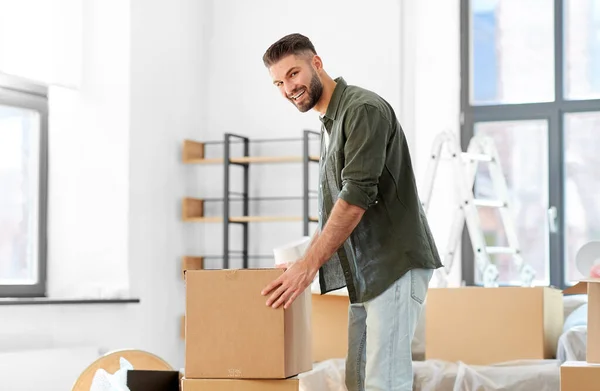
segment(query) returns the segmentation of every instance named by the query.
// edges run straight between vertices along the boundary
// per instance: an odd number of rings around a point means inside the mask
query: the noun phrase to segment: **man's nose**
[[[295,85],[291,83],[287,84],[286,83],[284,87],[285,89],[286,95],[289,97],[294,93],[295,89]]]

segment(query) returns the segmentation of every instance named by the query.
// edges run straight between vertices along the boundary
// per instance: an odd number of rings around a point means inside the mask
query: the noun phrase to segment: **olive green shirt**
[[[349,237],[333,256],[320,269],[319,278],[321,294],[347,286],[351,303],[364,302],[375,298],[409,270],[415,268],[435,269],[442,266],[428,223],[419,199],[409,151],[405,136],[392,107],[382,98],[376,94],[360,87],[348,85],[343,78],[338,78],[336,86],[322,122],[321,155],[319,166],[319,229],[323,229],[337,199],[341,199],[366,210],[361,220]]]

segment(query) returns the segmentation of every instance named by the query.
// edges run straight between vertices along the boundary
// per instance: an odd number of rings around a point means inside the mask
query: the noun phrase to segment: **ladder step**
[[[485,248],[488,254],[515,254],[518,252],[515,248],[507,247],[502,247],[490,246]]]
[[[483,154],[478,154],[472,153],[464,152],[461,154],[464,160],[477,161],[488,162],[492,161],[492,160],[491,156]]]
[[[483,199],[474,199],[473,201],[474,205],[478,206],[489,207],[493,207],[500,208],[506,206],[505,202],[499,200]]]

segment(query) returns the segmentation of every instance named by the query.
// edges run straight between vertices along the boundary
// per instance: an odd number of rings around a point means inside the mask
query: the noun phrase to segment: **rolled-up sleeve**
[[[347,202],[360,207],[366,210],[375,203],[378,193],[378,187],[379,179],[385,166],[387,145],[392,128],[389,122],[377,108],[370,105],[363,104],[357,107],[349,108],[344,121],[345,144],[344,149],[344,166],[341,171],[341,190],[338,196]]]

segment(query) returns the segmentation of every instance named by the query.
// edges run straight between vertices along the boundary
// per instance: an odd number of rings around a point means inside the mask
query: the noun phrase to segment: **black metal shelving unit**
[[[321,137],[321,133],[316,131],[308,130],[304,130],[303,135],[303,211],[303,236],[309,236],[309,225],[311,221],[310,216],[310,193],[318,193],[315,191],[310,191],[310,163],[316,160],[311,159],[310,150],[310,144],[311,136]]]
[[[231,222],[230,217],[230,198],[231,194],[230,187],[230,169],[232,165],[240,165],[243,169],[243,190],[241,194],[243,205],[243,216],[249,216],[249,163],[232,163],[230,157],[231,139],[235,138],[243,142],[243,157],[249,157],[249,139],[246,137],[229,133],[225,133],[224,138],[224,151],[223,155],[224,175],[223,206],[223,268],[228,270],[230,251],[229,230]],[[248,268],[248,221],[244,222],[237,222],[243,227],[243,249],[241,252],[243,263],[243,268]]]
[[[310,189],[310,163],[319,162],[318,156],[310,155],[310,142],[321,138],[321,133],[313,130],[304,130],[302,138],[286,138],[252,139],[243,135],[231,133],[225,133],[222,141],[210,141],[199,143],[195,143],[197,148],[201,148],[201,157],[194,162],[201,162],[204,158],[204,146],[211,144],[223,144],[223,198],[205,198],[200,202],[223,202],[223,240],[222,255],[206,255],[202,258],[211,259],[222,258],[222,268],[226,269],[230,268],[230,260],[234,258],[242,260],[242,268],[248,268],[250,259],[269,259],[273,255],[249,255],[249,224],[253,221],[253,217],[249,216],[249,201],[280,201],[297,200],[302,201],[302,232],[305,236],[309,235],[310,223],[318,221],[310,216],[310,200],[315,198],[317,192]],[[303,191],[301,196],[297,197],[291,196],[249,197],[250,174],[250,167],[253,163],[253,159],[260,159],[265,157],[250,157],[250,143],[293,142],[302,142],[302,155],[298,161],[302,164]],[[231,225],[242,226],[242,248],[234,251],[231,247],[230,231]],[[242,171],[242,188],[240,192],[232,191],[231,180],[231,172],[233,166],[241,167]],[[231,204],[235,202],[242,202],[242,216],[232,220]],[[232,154],[232,146],[242,144],[242,155],[234,158]],[[273,163],[277,162],[278,157],[273,157]],[[206,159],[215,162],[221,159]],[[193,158],[187,163],[194,163]],[[297,161],[292,159],[288,160],[281,161]],[[260,219],[259,215],[256,219]]]

